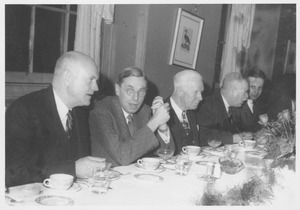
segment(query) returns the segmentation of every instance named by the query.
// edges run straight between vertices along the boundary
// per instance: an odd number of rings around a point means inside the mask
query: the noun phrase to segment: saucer
[[[109,180],[111,181],[118,180],[120,177],[120,173],[118,171],[110,170],[109,173]]]
[[[208,162],[209,164],[209,161],[196,161],[195,163],[202,166],[206,166]]]
[[[136,174],[133,176],[141,180],[145,181],[154,182],[156,183],[164,181],[163,177],[162,177],[158,175],[152,174],[148,174],[142,173],[144,174]]]
[[[203,153],[209,154],[211,155],[223,157],[224,155],[224,147],[219,147],[215,148],[209,147],[203,147],[202,150]]]
[[[175,170],[175,159],[174,161],[172,160],[173,161],[168,161],[165,163],[161,163],[161,165],[165,168],[172,170]]]
[[[81,190],[82,188],[78,183],[74,182],[72,186],[69,189],[65,190],[60,190],[54,189],[44,186],[43,186],[45,190],[49,192],[62,193],[73,193]]]
[[[195,157],[199,155],[200,154],[194,155],[196,154],[189,154],[183,151],[181,151],[180,154],[183,155],[188,155],[190,157]]]
[[[147,169],[146,169],[141,166],[137,164],[135,164],[135,167],[142,171],[146,172],[155,173],[159,173],[165,170],[165,168],[161,165],[156,169],[155,170]]]
[[[50,195],[44,195],[44,196],[37,197],[35,201],[40,204],[42,205],[51,206],[60,206],[73,205],[74,203],[74,201],[70,198],[62,196]]]

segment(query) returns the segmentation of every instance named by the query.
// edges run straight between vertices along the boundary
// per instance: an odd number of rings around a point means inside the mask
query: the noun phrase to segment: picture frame
[[[287,47],[285,56],[284,69],[283,73],[285,74],[286,73],[296,72],[296,43],[294,41],[288,40],[287,43]]]
[[[200,45],[200,42],[204,23],[204,19],[188,12],[180,8],[178,10],[176,23],[172,46],[170,58],[169,65],[176,65],[188,68],[189,69],[195,69],[196,65],[197,57]]]

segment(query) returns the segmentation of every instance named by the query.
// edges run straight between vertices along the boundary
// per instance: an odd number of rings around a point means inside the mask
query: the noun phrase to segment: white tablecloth
[[[197,161],[207,161],[218,162],[219,156],[208,156],[206,157],[198,156],[190,159],[192,162],[189,172],[187,176],[182,176],[176,175],[174,170],[168,169],[156,174],[163,177],[164,181],[160,182],[152,182],[138,179],[133,175],[145,172],[133,165],[116,167],[115,169],[124,174],[130,171],[130,174],[120,176],[119,180],[111,181],[110,185],[111,189],[105,194],[100,194],[100,195],[92,193],[88,187],[88,186],[81,184],[82,189],[78,192],[66,193],[58,193],[64,196],[73,199],[75,206],[100,205],[118,205],[122,206],[129,205],[139,206],[160,205],[158,206],[167,205],[177,206],[179,205],[194,206],[203,193],[206,185],[206,180],[198,177],[206,172],[206,168],[195,163]],[[245,168],[237,174],[233,175],[222,173],[222,177],[215,182],[215,188],[221,191],[225,191],[236,185],[241,183],[247,179],[260,171],[264,164],[260,156],[250,155],[241,148],[238,158],[242,160],[245,166]],[[21,203],[14,203],[14,205],[42,205],[35,202],[36,198],[42,195],[53,194],[53,193],[46,190],[42,194],[28,197],[23,193],[25,198]],[[11,195],[9,196],[14,197],[13,193],[19,191],[19,197],[22,192],[22,186],[18,186],[10,188]],[[35,183],[35,185],[40,185],[42,188],[42,183]],[[7,202],[8,204],[12,204],[11,202]]]

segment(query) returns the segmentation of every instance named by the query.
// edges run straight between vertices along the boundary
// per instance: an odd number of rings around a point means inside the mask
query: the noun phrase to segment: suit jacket
[[[74,124],[72,138],[71,142],[67,137],[66,133],[59,117],[55,102],[52,86],[47,88],[24,96],[16,100],[6,111],[6,133],[5,137],[6,145],[6,160],[6,186],[12,186],[35,182],[41,182],[50,175],[54,173],[66,173],[75,176],[75,160],[90,154],[89,130],[88,128],[87,111],[83,107],[73,108],[73,114]]]
[[[166,145],[163,140],[162,140],[155,135],[147,125],[148,122],[151,117],[151,108],[144,103],[138,111],[138,112],[134,114],[133,126],[135,126],[136,130],[132,136],[131,136],[121,105],[117,96],[108,96],[96,102],[94,108],[90,111],[89,122],[91,135],[92,151],[92,155],[100,157],[106,158],[107,162],[111,162],[113,166],[127,165],[135,161],[147,153],[161,146],[169,146],[174,149],[174,142],[171,140],[169,145]]]
[[[165,102],[169,103],[170,107],[170,118],[167,124],[169,127],[173,137],[175,144],[175,150],[174,154],[176,155],[182,151],[182,147],[188,145],[184,142],[183,135],[186,135],[181,132],[185,132],[185,131],[172,106],[170,101],[170,97],[165,100]],[[200,146],[199,126],[197,122],[196,110],[187,110],[186,112],[190,127],[191,127],[192,137],[194,141],[194,145]]]
[[[256,132],[262,128],[262,126],[258,123],[259,119],[259,115],[263,114],[263,112],[256,106],[258,105],[253,105],[253,108],[254,112],[251,111],[248,104],[247,105],[247,101],[245,101],[245,103],[240,107],[232,107],[232,114],[234,125],[238,132]]]
[[[233,125],[231,125],[220,91],[218,91],[213,94],[207,97],[204,102],[200,107],[198,114],[198,120],[200,128],[200,141],[205,143],[207,146],[207,140],[212,139],[217,139],[221,140],[223,145],[233,143],[233,135],[235,132]]]

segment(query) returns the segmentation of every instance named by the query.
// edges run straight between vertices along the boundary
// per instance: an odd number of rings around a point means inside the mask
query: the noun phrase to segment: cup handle
[[[239,145],[244,147],[245,145],[244,146],[244,141],[242,139],[239,143]]]
[[[182,151],[185,153],[187,153],[187,149],[184,145],[184,147],[182,147]]]
[[[45,185],[47,187],[51,187],[50,184],[50,179],[46,179],[43,181],[43,185]]]
[[[142,162],[143,162],[142,159],[138,159],[137,162],[138,165],[142,167],[143,167]]]

